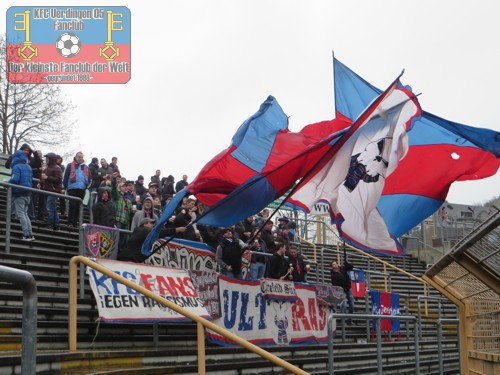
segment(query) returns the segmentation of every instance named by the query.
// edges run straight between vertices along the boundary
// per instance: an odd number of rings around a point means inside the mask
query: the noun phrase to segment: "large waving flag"
[[[409,150],[405,158],[401,160],[397,169],[387,178],[377,209],[384,222],[381,232],[396,237],[401,236],[437,210],[446,198],[451,182],[480,179],[494,175],[500,166],[500,133],[487,129],[468,126],[446,120],[422,110],[422,116],[417,119],[408,133]],[[381,91],[372,85],[334,58],[334,77],[336,114],[339,118],[355,120],[363,111],[366,105],[379,95]]]
[[[351,121],[337,119],[308,125],[299,132],[291,132],[288,128],[288,119],[274,97],[269,96],[257,112],[243,123],[233,137],[230,147],[220,153],[205,165],[198,175],[186,189],[176,194],[171,202],[165,208],[162,216],[142,247],[143,254],[149,255],[152,245],[158,238],[161,227],[173,213],[183,196],[190,193],[210,208],[207,213],[198,222],[215,226],[229,226],[259,211],[272,201],[282,195],[316,163],[329,148],[329,145],[341,137]]]
[[[363,112],[349,129],[347,134],[333,147],[331,157],[324,159],[322,165],[317,168],[315,172],[303,179],[294,193],[286,200],[299,207],[308,210],[320,201],[328,203],[344,238],[367,250],[395,254],[401,253],[402,249],[389,233],[384,233],[383,220],[377,210],[377,205],[387,178],[392,174],[408,150],[407,132],[421,112],[417,99],[407,88],[403,87],[397,79],[388,89],[377,97],[368,108]]]

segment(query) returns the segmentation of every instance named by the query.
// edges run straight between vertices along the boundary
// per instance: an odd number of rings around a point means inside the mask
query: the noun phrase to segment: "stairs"
[[[68,266],[70,258],[78,254],[78,231],[63,224],[61,232],[54,232],[35,223],[33,227],[36,241],[27,243],[20,240],[21,228],[17,221],[12,222],[10,254],[5,254],[5,191],[0,188],[0,261],[2,265],[27,271],[33,274],[36,281],[38,295],[37,351],[37,374],[197,374],[196,324],[192,323],[159,324],[156,344],[152,324],[102,324],[96,321],[98,314],[94,298],[86,282],[84,297],[78,298],[77,353],[68,353]],[[377,348],[367,335],[367,325],[372,323],[354,318],[356,326],[344,327],[337,321],[337,335],[334,340],[335,374],[377,374]],[[9,284],[0,282],[0,374],[20,374],[21,358],[20,354],[22,331],[22,292]],[[219,347],[206,343],[206,373],[217,374],[283,374],[283,370],[242,348]],[[383,345],[384,374],[415,374],[415,353],[412,325],[408,329],[408,340],[404,323],[401,323],[401,342],[394,337]],[[267,350],[311,373],[328,374],[328,350],[326,344],[313,346],[273,347]],[[438,374],[436,327],[437,305],[429,300],[428,307],[429,315],[423,318],[420,358],[421,374]],[[423,294],[423,287],[409,277],[396,275],[390,269],[393,290],[407,296],[409,314],[417,315],[416,297]],[[459,374],[457,328],[444,329],[443,358],[446,374]],[[419,276],[424,273],[425,267],[408,257],[387,260]],[[382,267],[364,258],[351,257],[350,262],[358,268],[382,271]],[[454,307],[448,302],[443,305],[446,316],[456,317]],[[355,313],[365,313],[367,307],[363,301],[357,299]],[[327,248],[324,259],[333,259],[333,249]],[[310,275],[310,282],[318,279],[317,270]],[[325,267],[326,282],[329,282],[329,267]],[[311,256],[310,249],[304,249],[305,254]],[[433,290],[432,296],[439,296]]]

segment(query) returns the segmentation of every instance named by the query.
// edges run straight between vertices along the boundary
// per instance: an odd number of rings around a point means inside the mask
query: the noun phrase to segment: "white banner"
[[[145,296],[88,267],[87,272],[92,290],[97,302],[100,318],[107,322],[154,322],[187,321],[190,320],[172,310]],[[117,274],[153,292],[178,305],[187,309],[200,316],[211,319],[193,284],[187,270],[176,269],[133,263],[123,262],[101,259],[97,259],[96,262]]]
[[[294,301],[298,299],[297,294],[295,288],[294,283],[290,281],[281,280],[277,279],[260,279],[260,287],[263,297],[270,299],[286,301]]]
[[[168,267],[188,269],[200,271],[213,272],[217,272],[217,264],[215,258],[215,254],[210,246],[203,243],[180,239],[175,239],[165,244],[161,249],[150,256],[145,262],[149,264]],[[249,262],[248,257],[242,255],[242,269],[243,277],[246,278],[249,273]],[[156,245],[162,245],[166,242],[165,239],[158,239]]]
[[[316,289],[314,285],[299,283],[294,284],[298,299],[293,302],[272,300],[265,298],[261,292],[261,286],[260,281],[245,281],[219,276],[219,287],[221,306],[221,318],[215,319],[214,323],[259,346],[310,344],[326,343],[328,338],[327,331],[327,320],[329,308],[323,305],[319,305],[316,298]],[[210,341],[222,345],[236,345],[217,333],[207,330],[207,337]]]

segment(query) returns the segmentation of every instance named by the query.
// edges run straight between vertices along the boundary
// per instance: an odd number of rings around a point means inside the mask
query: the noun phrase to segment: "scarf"
[[[86,165],[84,164],[77,164],[74,160],[71,164],[70,169],[71,167],[70,174],[70,180],[71,182],[75,182],[76,180],[76,170],[77,166],[82,166],[82,169],[84,173],[85,183],[85,185],[88,185],[89,177],[89,171]]]

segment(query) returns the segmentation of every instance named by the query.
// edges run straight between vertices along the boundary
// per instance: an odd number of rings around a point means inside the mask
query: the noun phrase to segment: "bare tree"
[[[41,146],[53,146],[67,143],[75,121],[70,120],[73,108],[71,103],[65,98],[59,85],[39,84],[14,84],[7,81],[6,44],[5,38],[0,36],[0,128],[2,144],[1,151],[5,154],[12,154],[23,143],[27,143],[37,148]]]

